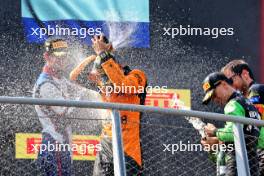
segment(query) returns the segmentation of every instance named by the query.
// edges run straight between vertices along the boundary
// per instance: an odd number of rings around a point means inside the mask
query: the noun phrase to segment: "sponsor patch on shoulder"
[[[236,106],[235,106],[234,102],[227,104],[224,109],[225,114],[228,114],[234,112],[236,110]]]
[[[260,97],[258,96],[254,96],[253,98],[252,96],[249,100],[253,103],[258,103],[260,101]]]
[[[250,97],[254,97],[259,96],[259,93],[255,91],[250,91],[249,96]]]

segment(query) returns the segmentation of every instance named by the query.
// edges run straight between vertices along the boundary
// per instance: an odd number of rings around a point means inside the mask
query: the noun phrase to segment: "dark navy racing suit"
[[[264,120],[264,85],[262,84],[257,84],[253,82],[250,87],[248,93],[248,97],[249,99],[254,105],[258,110],[261,116],[261,119]],[[259,159],[260,175],[264,175],[264,127],[262,127],[260,131],[260,135],[258,141],[258,146],[257,144]]]

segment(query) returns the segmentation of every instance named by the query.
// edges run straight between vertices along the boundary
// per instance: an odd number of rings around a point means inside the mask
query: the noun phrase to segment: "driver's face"
[[[234,73],[230,70],[225,70],[224,72],[225,76],[229,79],[232,79],[233,83],[232,82],[232,87],[236,89],[236,90],[243,91],[244,84],[244,80],[238,75]]]
[[[68,58],[65,54],[65,56],[59,56],[61,57],[51,55],[50,58],[51,63],[55,69],[59,70],[63,70],[67,68],[69,63]]]
[[[213,94],[212,99],[215,103],[222,105],[226,104],[225,103],[226,91],[224,87],[222,81],[215,89]]]

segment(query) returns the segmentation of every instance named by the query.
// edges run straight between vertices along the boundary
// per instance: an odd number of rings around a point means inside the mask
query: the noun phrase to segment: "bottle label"
[[[219,166],[219,173],[220,175],[224,175],[226,172],[226,166]]]

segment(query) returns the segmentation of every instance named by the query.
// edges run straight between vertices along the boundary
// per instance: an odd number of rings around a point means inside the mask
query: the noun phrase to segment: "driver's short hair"
[[[233,60],[228,63],[223,67],[221,68],[221,72],[226,72],[224,71],[229,70],[233,72],[234,74],[241,75],[243,70],[245,69],[246,70],[249,72],[249,76],[254,80],[254,76],[252,71],[249,66],[248,63],[241,59],[236,59],[234,60]]]

